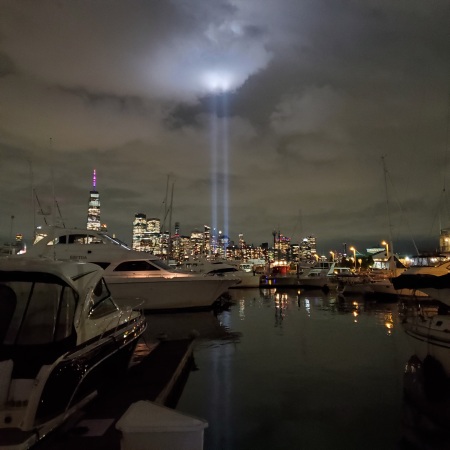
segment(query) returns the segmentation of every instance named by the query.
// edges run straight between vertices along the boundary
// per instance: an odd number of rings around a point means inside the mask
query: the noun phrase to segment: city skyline
[[[203,221],[201,226],[199,222],[193,229],[180,231],[182,227],[179,219],[169,226],[167,220],[162,221],[154,214],[148,215],[141,212],[134,214],[134,220],[130,220],[128,233],[124,235],[119,235],[112,230],[108,230],[107,220],[102,220],[100,194],[97,188],[97,170],[94,169],[92,175],[92,187],[89,193],[89,198],[85,205],[85,215],[87,219],[82,226],[73,226],[77,228],[107,231],[133,248],[133,237],[135,221],[139,217],[144,217],[146,221],[153,222],[153,231],[160,227],[159,234],[163,235],[170,232],[170,236],[177,234],[184,237],[190,237],[196,233],[203,233],[202,229],[209,228],[213,240],[224,236],[230,243],[234,243],[235,238],[243,239],[244,233],[238,232],[226,236],[222,230],[213,228]],[[35,191],[34,207],[36,211],[37,217],[42,216],[41,223],[36,223],[36,229],[42,226],[54,225],[71,228],[71,225],[66,225],[56,196],[43,205]],[[293,245],[298,245],[311,238],[316,239],[315,234],[299,235],[296,239],[285,233],[279,228],[273,228],[268,235],[268,239],[262,242],[246,241],[247,246],[260,247],[267,244],[269,248],[276,248],[275,240],[286,239]],[[322,256],[328,256],[328,253],[336,252],[346,255],[349,248],[354,247],[354,243],[341,242],[337,245],[329,247],[327,243],[317,246],[317,253]],[[365,245],[359,241],[357,253],[370,254],[370,249],[380,250],[386,243],[369,242]],[[11,236],[18,234],[21,240],[32,242],[33,232],[28,236],[18,229],[16,234],[12,232]],[[166,206],[167,196],[163,201],[163,216],[167,215],[171,206]],[[425,251],[434,251],[443,245],[438,236],[435,248],[430,248]],[[13,231],[13,221],[14,215],[11,219],[11,231]],[[9,240],[5,239],[5,244]]]
[[[173,188],[173,220],[189,231],[207,223],[226,232],[234,241],[241,232],[255,245],[271,241],[275,229],[297,241],[303,236],[315,235],[322,250],[342,248],[343,243],[364,249],[392,239],[396,251],[413,254],[418,250],[438,249],[440,229],[450,226],[446,195],[449,143],[450,41],[447,36],[450,13],[447,1],[395,3],[385,1],[349,2],[273,0],[151,1],[67,2],[18,0],[0,5],[0,102],[3,110],[0,125],[0,213],[0,237],[3,241],[20,232],[29,240],[36,220],[60,220],[68,226],[85,227],[87,194],[93,167],[98,171],[97,188],[102,194],[102,216],[110,231],[125,240],[130,240],[130,220],[138,211],[161,217],[167,209],[168,193]],[[33,210],[34,191],[39,198],[38,217]]]

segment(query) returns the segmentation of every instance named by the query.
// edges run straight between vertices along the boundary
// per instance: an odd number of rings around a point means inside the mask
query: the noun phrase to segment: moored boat
[[[337,285],[336,290],[338,294],[346,296],[357,295],[367,295],[374,291],[372,291],[369,284],[370,280],[367,274],[343,274],[337,276]]]
[[[328,290],[332,288],[337,288],[339,277],[351,274],[351,270],[346,267],[340,267],[335,262],[329,261],[320,261],[310,268],[305,270],[298,278],[298,282],[299,286],[305,289],[319,289]]]
[[[243,263],[239,261],[227,260],[214,260],[210,261],[206,259],[199,259],[188,260],[178,265],[177,270],[186,271],[197,274],[212,275],[234,279],[238,279],[241,281],[230,286],[230,288],[258,288],[260,285],[260,276],[256,271],[252,263]]]
[[[152,259],[150,255],[138,255],[133,257],[119,258],[107,263],[100,263],[104,268],[104,276],[117,303],[122,306],[138,307],[147,311],[158,310],[193,310],[210,309],[223,294],[230,288],[238,284],[241,280],[233,275],[225,276],[210,274],[197,274],[181,272],[172,270],[162,261],[158,259]]]
[[[54,259],[93,262],[105,269],[104,276],[116,301],[122,306],[128,305],[137,306],[145,310],[204,309],[211,308],[216,302],[230,287],[239,283],[240,279],[235,276],[222,277],[197,274],[174,270],[158,257],[144,252],[133,251],[122,242],[104,232],[90,230],[50,227],[42,234],[42,239],[35,243],[21,258],[29,256],[46,256]]]
[[[427,309],[420,307],[416,310],[410,311],[405,316],[402,324],[405,332],[409,338],[415,353],[422,363],[430,359],[437,361],[444,372],[446,377],[450,377],[450,316],[446,307],[441,306],[433,311],[429,308]]]
[[[270,288],[298,288],[299,284],[298,280],[299,274],[304,270],[300,266],[292,267],[288,264],[282,264],[280,263],[268,268],[267,274],[261,276],[261,287]]]
[[[427,294],[432,298],[450,306],[450,262],[447,260],[437,265],[421,266],[412,266],[392,280],[394,285],[398,289],[410,289],[419,290]]]
[[[130,309],[120,309],[115,303],[103,278],[103,270],[95,264],[56,261],[30,258],[5,258],[0,260],[0,448],[11,449],[27,449],[66,420],[74,413],[95,397],[97,393],[123,374],[127,369],[136,344],[146,327],[146,321],[141,312]]]

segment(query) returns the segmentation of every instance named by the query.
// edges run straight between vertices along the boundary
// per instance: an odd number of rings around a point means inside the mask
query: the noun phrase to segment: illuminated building
[[[288,260],[290,260],[290,241],[291,241],[289,237],[283,235],[283,234],[279,233],[278,236],[278,247],[280,255],[282,255]]]
[[[184,259],[184,249],[182,237],[180,235],[180,226],[179,222],[175,222],[175,231],[174,235],[171,236],[170,257],[176,261],[180,261]]]
[[[443,253],[450,253],[450,228],[445,228],[447,229],[441,229],[440,234],[440,252]]]
[[[147,225],[146,215],[138,212],[135,216],[133,223],[132,246],[133,250],[140,251],[142,247]]]
[[[303,239],[301,243],[300,242],[299,255],[300,261],[311,261],[315,260],[317,254],[316,245],[316,238],[313,236],[309,236],[304,238]]]
[[[149,252],[156,255],[161,255],[162,253],[161,243],[162,241],[160,225],[160,220],[156,218],[147,219],[145,214],[139,213],[135,215],[133,223],[133,232],[132,243],[133,250]]]
[[[90,193],[87,222],[87,230],[96,230],[98,231],[102,229],[102,226],[100,220],[100,205],[99,194],[96,189],[96,171],[94,168],[93,175],[93,181],[92,185],[93,187]]]
[[[161,223],[160,219],[156,218],[148,218],[147,221],[146,231],[149,233],[156,234],[160,234],[161,232]]]
[[[204,224],[203,243],[203,249],[202,249],[205,254],[208,255],[210,254],[212,250],[211,235],[211,229],[209,226],[205,225]]]
[[[194,257],[198,256],[203,254],[205,246],[205,237],[203,233],[196,229],[191,234],[188,242],[184,241],[185,245],[188,244],[184,251],[185,255],[185,258]]]
[[[272,232],[274,237],[273,248],[267,243],[256,246],[245,241],[243,232],[238,235],[237,245],[224,233],[220,230],[216,230],[207,225],[203,225],[203,232],[196,229],[189,235],[184,236],[180,235],[180,223],[175,221],[174,230],[162,230],[160,218],[147,218],[145,214],[139,213],[134,216],[133,227],[133,250],[149,252],[158,256],[180,262],[192,258],[196,259],[202,257],[246,261],[250,260],[267,261],[274,261],[278,263],[303,262],[311,262],[317,259],[316,240],[314,236],[305,237],[299,244],[292,244],[290,238],[277,231]]]
[[[220,230],[217,238],[217,242],[216,255],[220,257],[225,257],[227,248],[230,244],[230,240],[229,237],[222,233]]]

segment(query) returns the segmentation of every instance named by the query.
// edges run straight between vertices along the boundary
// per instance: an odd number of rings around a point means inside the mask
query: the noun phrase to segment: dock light
[[[353,247],[350,247],[350,252],[351,250],[354,254],[354,269],[356,273],[357,266],[356,251],[355,247],[351,246]]]
[[[387,242],[386,241],[382,241],[381,244],[382,246],[383,244],[386,248],[386,257],[389,258],[389,246]]]
[[[387,265],[387,269],[391,268],[390,267],[389,262],[390,255],[389,257],[389,246],[387,242],[386,241],[382,241],[381,244],[382,245],[386,246],[386,258],[388,262]]]

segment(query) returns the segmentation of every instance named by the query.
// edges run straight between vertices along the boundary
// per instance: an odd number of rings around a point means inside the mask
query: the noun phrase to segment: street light
[[[386,248],[386,258],[388,262],[387,264],[389,269],[390,265],[389,267],[389,246],[387,242],[386,241],[382,241],[381,244],[382,246],[383,244]]]
[[[356,273],[357,264],[356,255],[356,251],[355,247],[351,246],[349,250],[352,251],[353,251],[354,255],[354,267]]]
[[[334,262],[335,258],[334,260],[335,256],[335,253],[332,251],[330,251],[331,256],[332,258],[332,262]]]
[[[278,257],[278,255],[276,247],[276,238],[277,234],[276,230],[273,230],[272,234],[273,236],[273,246],[274,262],[275,264],[276,258],[276,253]]]
[[[388,258],[389,256],[389,246],[387,242],[386,241],[382,241],[381,244],[382,245],[386,246],[386,254]]]

